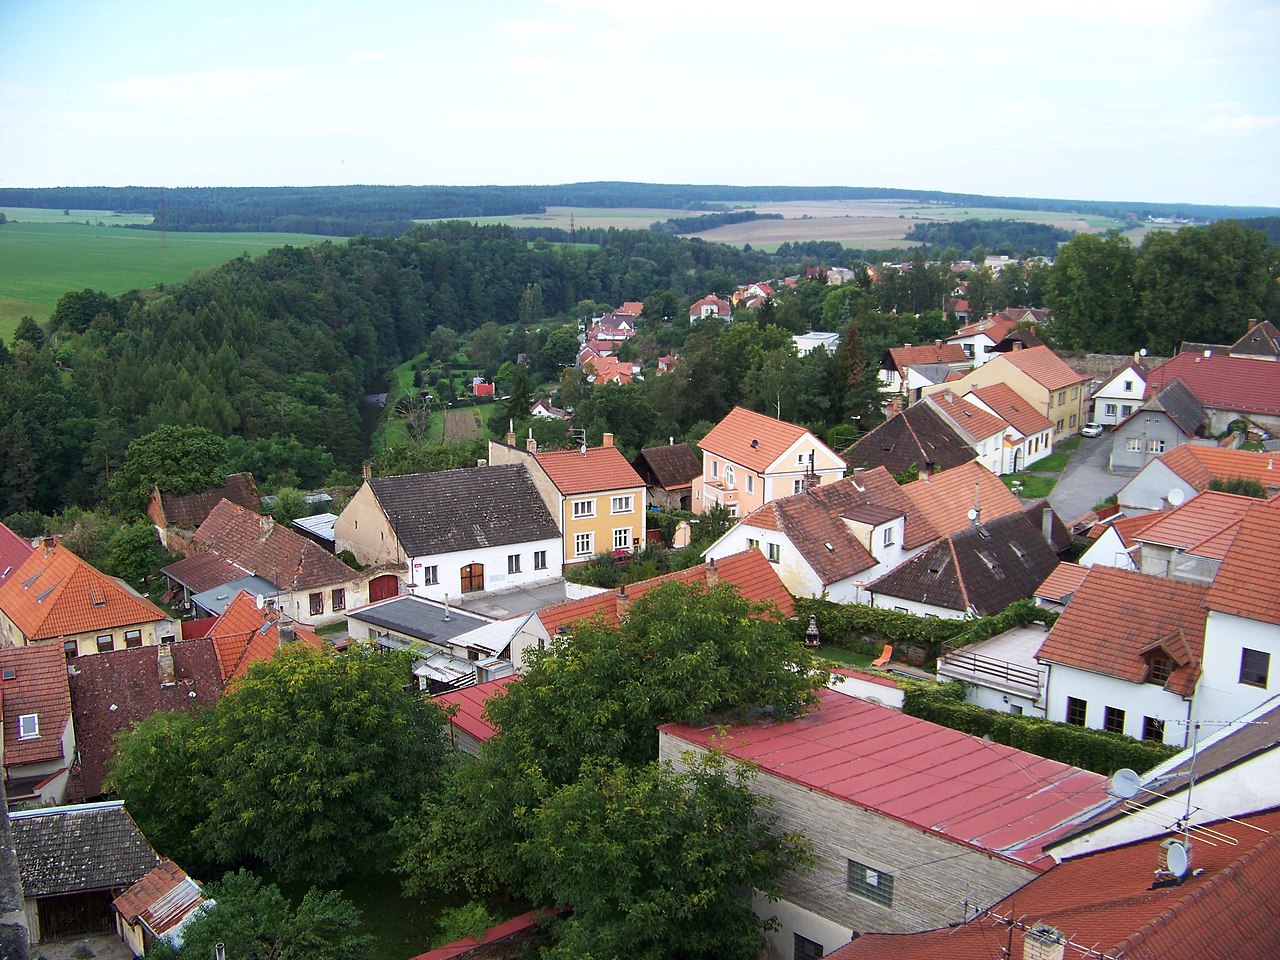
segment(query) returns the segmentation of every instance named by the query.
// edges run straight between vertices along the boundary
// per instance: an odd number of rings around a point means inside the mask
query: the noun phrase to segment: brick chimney
[[[269,515],[259,515],[259,523],[261,531],[264,538],[273,532],[275,521],[273,517]]]
[[[157,669],[161,686],[174,686],[176,682],[174,663],[171,644],[162,644],[157,647]]]
[[[602,447],[612,448],[614,445],[614,433],[604,433],[602,436]]]
[[[43,552],[43,556],[47,557],[53,552],[57,542],[56,537],[50,536],[46,536],[42,538],[41,545]]]
[[[515,447],[516,437],[514,433],[514,427],[513,420],[509,420],[509,428],[505,438],[507,447]]]
[[[536,453],[538,444],[536,439],[532,435],[532,431],[530,428],[530,433],[525,442],[525,449],[530,453]]]
[[[715,587],[719,582],[719,571],[714,559],[709,557],[705,567],[705,576],[708,587]]]
[[[619,620],[625,623],[628,619],[631,600],[627,593],[626,584],[620,586],[615,597],[616,612]]]
[[[371,480],[372,476],[372,468],[371,463],[366,461],[362,465],[362,474],[365,481]]]
[[[1025,931],[1023,941],[1023,960],[1063,960],[1065,955],[1066,939],[1061,932],[1045,924],[1038,924]]]

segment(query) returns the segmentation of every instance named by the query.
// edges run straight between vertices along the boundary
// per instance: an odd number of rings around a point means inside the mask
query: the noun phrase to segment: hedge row
[[[1162,744],[1135,740],[1125,736],[1024,715],[1020,716],[987,710],[964,702],[963,684],[933,685],[906,681],[901,684],[905,694],[904,713],[1041,756],[1109,776],[1122,767],[1144,772],[1178,752],[1178,748]]]

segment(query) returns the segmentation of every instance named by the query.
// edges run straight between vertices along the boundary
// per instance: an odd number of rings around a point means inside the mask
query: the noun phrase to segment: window
[[[66,640],[63,645],[64,647],[64,653],[67,660],[75,658],[78,654],[77,642],[74,640]]]
[[[798,934],[794,934],[793,960],[821,960],[825,952],[823,945],[808,939]]]
[[[575,519],[595,517],[595,500],[580,500],[573,502],[572,508],[572,514]]]
[[[1167,682],[1172,672],[1174,664],[1171,658],[1161,653],[1155,653],[1150,656],[1148,663],[1148,674],[1146,682],[1161,685]]]
[[[1129,404],[1121,404],[1121,416],[1127,418],[1132,414],[1133,410],[1133,406]]]
[[[1060,419],[1056,423],[1056,431],[1061,432],[1064,426],[1064,421]]]
[[[1142,739],[1146,741],[1163,742],[1164,736],[1165,722],[1161,719],[1149,717],[1144,717]]]
[[[710,460],[710,464],[711,474],[712,478],[716,478],[719,476],[718,469],[718,461]]]
[[[806,454],[800,452],[797,456],[797,465],[806,465]]]
[[[547,569],[547,551],[543,550],[534,552],[534,570],[543,570]]]
[[[507,570],[508,574],[516,574],[521,572],[521,556],[518,554],[508,555],[507,562]]]
[[[1162,439],[1152,439],[1148,441],[1147,450],[1150,453],[1162,454],[1166,450],[1166,441]]]
[[[322,614],[324,609],[324,600],[322,591],[309,594],[309,607],[310,615],[314,616]]]
[[[1123,391],[1128,393],[1133,391],[1133,380],[1125,380],[1123,383]]]
[[[795,479],[793,482],[793,494],[798,494],[802,492],[803,483],[802,479]]]
[[[37,714],[25,714],[19,716],[19,739],[31,739],[39,736],[39,723]]]
[[[752,539],[748,538],[747,543],[748,549],[760,549],[760,541],[757,539]]]
[[[772,563],[780,563],[780,546],[777,544],[771,543],[767,545],[767,554],[768,560]]]
[[[882,542],[885,547],[893,546],[895,542],[895,532],[893,527],[889,526],[884,529]]]
[[[847,883],[848,890],[873,902],[886,907],[892,907],[894,877],[850,859],[848,860]]]
[[[331,610],[336,611],[345,610],[345,588],[336,588],[331,591]]]
[[[1078,399],[1078,392],[1079,388],[1074,386],[1071,390],[1071,399],[1074,400]]]
[[[1066,394],[1065,390],[1058,393],[1057,403],[1060,405],[1064,404],[1066,401]]]
[[[98,636],[96,641],[98,653],[111,652],[114,648],[114,637],[111,635]]]
[[[1142,452],[1142,441],[1140,437],[1126,439],[1126,451],[1131,452]]]
[[[1117,405],[1113,403],[1108,403],[1104,405],[1104,416],[1109,417],[1115,417],[1117,414]]]
[[[727,511],[730,518],[737,518],[739,515],[739,509],[738,504],[734,503],[727,506]]]
[[[631,528],[618,528],[613,531],[613,550],[629,550],[631,547]]]
[[[634,512],[634,497],[630,495],[612,497],[611,502],[611,514],[621,514]]]
[[[1020,716],[1024,715],[1024,709],[1022,705],[1016,704],[1010,704],[1010,711],[1011,715]]]
[[[423,586],[435,585],[439,583],[438,574],[438,565],[430,565],[423,568]]]
[[[754,492],[754,475],[749,473],[745,477],[745,482],[746,492],[750,494]]]
[[[1244,648],[1242,652],[1239,683],[1266,688],[1268,683],[1270,653]]]
[[[594,554],[594,533],[577,533],[574,538],[574,552],[576,557],[588,557]]]
[[[1124,734],[1125,714],[1125,710],[1109,706],[1104,707],[1104,728],[1107,732],[1120,734]]]
[[[142,646],[142,639],[141,630],[130,630],[125,632],[124,637],[125,643],[125,647],[129,649],[140,647]]]
[[[1068,697],[1066,705],[1066,723],[1082,727],[1086,725],[1087,701],[1073,697]]]
[[[1073,414],[1069,416],[1069,428],[1075,428],[1077,423],[1077,415]]]

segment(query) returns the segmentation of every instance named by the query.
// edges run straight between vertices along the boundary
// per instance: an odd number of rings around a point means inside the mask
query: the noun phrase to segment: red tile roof
[[[71,705],[66,662],[62,649],[57,644],[38,644],[25,647],[0,649],[0,670],[13,670],[14,679],[0,681],[0,708],[3,718],[3,761],[5,768],[43,761],[63,759],[62,737],[71,716]],[[19,717],[30,714],[37,715],[38,736],[26,739],[20,737]]]
[[[1089,568],[1082,567],[1075,563],[1061,562],[1036,589],[1035,596],[1054,601],[1064,603],[1076,593],[1088,572]]]
[[[244,674],[253,663],[270,659],[280,647],[278,624],[281,617],[277,611],[258,609],[256,599],[243,589],[221,615],[208,634],[213,643],[223,679],[229,681]],[[327,645],[317,636],[300,625],[294,624],[295,640],[316,649],[324,649]]]
[[[1057,865],[966,924],[908,934],[866,934],[827,956],[834,960],[1024,960],[1023,933],[998,922],[992,915],[1020,921],[1026,927],[1045,923],[1081,947],[1066,949],[1066,958],[1093,956],[1124,960],[1272,960],[1280,954],[1280,815],[1272,811],[1241,818],[1262,831],[1225,822],[1214,826],[1237,839],[1239,845],[1196,846],[1194,863],[1197,873],[1180,885],[1154,887],[1152,877],[1165,835],[1075,858]]]
[[[534,457],[563,496],[567,496],[624,489],[645,487],[645,483],[615,446],[602,446],[588,449],[585,455],[577,450],[538,452]]]
[[[1280,364],[1275,361],[1213,354],[1207,358],[1197,351],[1178,355],[1151,371],[1148,387],[1158,390],[1174,379],[1181,379],[1205,406],[1222,410],[1275,415],[1280,414]]]
[[[795,615],[793,599],[769,562],[758,550],[754,549],[715,559],[719,582],[732,584],[744,599],[758,603],[765,602],[773,604],[785,618]],[[553,635],[561,628],[576,622],[600,619],[611,625],[621,624],[617,614],[617,591],[610,590],[584,599],[557,604],[538,611],[538,616],[546,630]],[[704,563],[684,570],[626,585],[627,596],[633,601],[654,587],[670,582],[706,584],[709,565]]]
[[[163,568],[161,572],[172,580],[187,588],[191,593],[201,593],[249,575],[247,571],[213,552],[193,554]]]
[[[954,841],[1039,870],[1052,864],[1043,849],[1063,823],[1104,798],[1104,777],[947,728],[856,697],[820,689],[818,706],[802,719],[733,727],[668,724],[659,729],[684,741],[748,761],[767,773]]]
[[[1004,419],[958,397],[948,389],[929,396],[926,401],[934,405],[941,411],[955,424],[976,441],[982,441],[996,435],[1003,435],[1007,425]]]
[[[994,343],[998,343],[1010,332],[1016,327],[1016,321],[996,314],[968,324],[962,327],[948,339],[956,340],[984,334]],[[965,301],[965,311],[969,304]]]
[[[1203,656],[1207,588],[1202,585],[1100,565],[1092,567],[1037,653],[1037,658],[1134,683],[1144,683],[1148,672],[1146,654],[1160,646],[1176,663],[1164,689],[1186,696],[1194,690]]]
[[[132,925],[140,921],[156,936],[162,936],[178,925],[205,902],[198,885],[179,867],[171,860],[163,859],[157,866],[114,900],[113,905],[123,918]]]
[[[944,536],[970,526],[968,511],[975,506],[975,487],[982,521],[988,523],[1006,515],[1023,509],[1023,505],[1001,480],[979,463],[972,461],[905,485],[903,489],[915,509],[936,532],[936,536]]]
[[[904,374],[908,366],[928,364],[952,364],[967,365],[970,361],[959,344],[944,343],[940,346],[936,344],[918,345],[906,345],[889,349],[888,353],[893,365],[900,374]]]
[[[116,753],[115,737],[160,710],[187,711],[214,703],[222,691],[223,683],[212,641],[200,639],[114,651],[78,659],[70,684],[78,756],[69,790],[80,801],[101,795],[109,761]],[[161,674],[161,658],[165,649],[172,660],[173,684],[166,684]]]
[[[992,409],[996,414],[1011,425],[1023,435],[1028,437],[1053,428],[1053,423],[1020,396],[1005,383],[972,389],[970,394]]]
[[[202,523],[212,509],[224,498],[251,510],[257,510],[260,502],[258,492],[251,473],[240,473],[228,476],[224,484],[197,492],[179,495],[157,491],[153,495],[159,498],[160,516],[152,518],[158,522],[163,519],[168,526],[194,530]]]
[[[720,457],[759,473],[764,472],[796,442],[811,434],[803,427],[763,415],[742,407],[735,407],[697,444],[704,452]]]
[[[621,384],[628,384],[632,382],[634,374],[634,367],[632,361],[624,361],[610,355],[609,357],[590,357],[583,361],[583,370],[592,376],[594,383],[615,382]]]
[[[149,601],[133,592],[120,581],[103,574],[60,544],[50,550],[38,549],[0,586],[0,607],[30,642],[170,619],[168,615]]]
[[[1200,444],[1181,444],[1157,458],[1160,462],[1195,489],[1200,490],[1206,489],[1214,478],[1227,479],[1238,477],[1255,480],[1272,490],[1280,486],[1280,459],[1276,455]],[[1280,363],[1271,363],[1277,367]]]
[[[1063,361],[1047,346],[1038,346],[1020,350],[1012,351],[1002,355],[1012,364],[1048,390],[1058,390],[1089,381],[1091,377],[1076,372]]]
[[[29,542],[19,536],[2,523],[0,523],[0,584],[4,583],[8,578],[32,553],[32,548]]]
[[[1259,501],[1252,498],[1204,490],[1174,509],[1152,515],[1154,519],[1135,536],[1139,541],[1173,547],[1196,556],[1222,560],[1231,543],[1236,529],[1250,508]]]
[[[456,708],[449,718],[451,725],[482,742],[491,738],[497,731],[488,721],[485,715],[487,703],[490,699],[503,693],[508,685],[519,680],[519,676],[510,676],[476,684],[443,694],[433,698],[443,709]]]
[[[1280,577],[1275,576],[1280,567],[1280,496],[1264,502],[1256,500],[1243,520],[1208,592],[1207,601],[1211,610],[1272,624],[1280,624]]]
[[[494,944],[542,925],[547,919],[566,912],[569,908],[556,908],[551,910],[543,909],[533,910],[491,927],[484,931],[479,940],[465,937],[446,945],[415,956],[410,960],[451,960],[472,956],[478,957],[482,954],[476,951],[479,946]],[[503,956],[514,955],[507,951],[499,953],[484,953],[485,956]]]
[[[1109,523],[1102,522],[1094,524],[1089,531],[1089,539],[1097,539],[1110,528],[1114,528],[1126,545],[1130,545],[1135,542],[1138,534],[1148,526],[1160,518],[1159,512],[1130,516],[1118,516]]]

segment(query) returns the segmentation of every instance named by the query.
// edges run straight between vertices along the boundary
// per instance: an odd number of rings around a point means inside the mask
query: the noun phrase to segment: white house
[[[1053,423],[1006,384],[1000,383],[982,387],[974,387],[962,397],[967,402],[991,413],[1008,424],[1002,440],[1003,454],[1000,469],[992,471],[1001,474],[1021,472],[1053,452]]]
[[[975,367],[981,366],[994,355],[994,347],[1002,341],[1006,335],[1016,328],[1016,322],[999,314],[995,314],[965,325],[948,339],[948,344],[960,346],[969,362]]]
[[[1005,437],[1012,429],[1007,422],[986,408],[967,402],[948,390],[926,396],[921,402],[930,404],[961,436],[975,453],[977,462],[998,476],[1003,473],[1006,460],[1004,453]]]
[[[840,345],[841,337],[839,333],[818,331],[812,331],[806,334],[799,334],[793,335],[792,340],[798,356],[803,357],[816,350],[823,350],[828,354],[835,354]]]
[[[1093,393],[1091,419],[1096,422],[1112,426],[1116,425],[1131,416],[1143,402],[1150,373],[1136,353],[1124,366],[1110,374]]]

